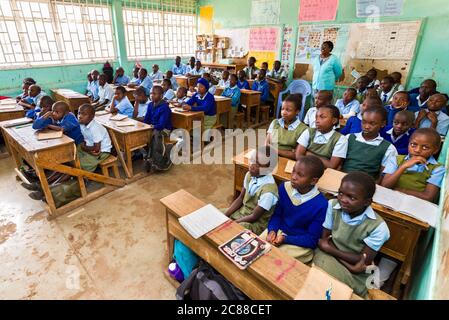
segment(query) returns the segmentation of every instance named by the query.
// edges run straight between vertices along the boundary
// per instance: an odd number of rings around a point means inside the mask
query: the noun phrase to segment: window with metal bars
[[[78,63],[111,60],[115,57],[110,0],[91,0],[87,2],[82,0],[0,0],[0,67],[21,67],[67,63]]]
[[[194,55],[195,49],[196,21],[197,0],[129,0],[123,2],[123,14],[128,58],[133,59],[158,58],[172,57],[178,55],[183,56]]]

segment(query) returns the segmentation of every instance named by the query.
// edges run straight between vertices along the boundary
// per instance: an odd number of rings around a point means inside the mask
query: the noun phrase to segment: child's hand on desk
[[[279,234],[273,242],[272,244],[276,246],[276,247],[281,245],[285,240],[285,236],[283,234]]]
[[[186,104],[185,104],[182,106],[183,110],[187,111],[191,111],[191,106]]]
[[[270,231],[267,236],[266,241],[270,243],[273,243],[276,239],[277,234],[276,233],[275,231]]]

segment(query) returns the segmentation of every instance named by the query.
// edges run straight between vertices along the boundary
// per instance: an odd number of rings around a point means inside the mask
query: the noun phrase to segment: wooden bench
[[[118,168],[118,160],[115,156],[111,155],[110,156],[99,164],[100,167],[103,175],[109,177],[109,169],[112,168],[114,176],[114,177],[119,179],[120,178],[120,174]]]

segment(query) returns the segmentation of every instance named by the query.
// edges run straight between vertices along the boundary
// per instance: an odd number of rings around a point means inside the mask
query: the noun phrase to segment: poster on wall
[[[335,20],[339,2],[339,0],[300,0],[299,21],[302,22],[330,21],[334,21]]]
[[[279,28],[251,28],[249,38],[249,51],[277,51],[278,32]]]
[[[281,63],[283,67],[286,72],[289,72],[290,68],[290,62],[292,54],[294,33],[294,28],[291,26],[285,25],[283,29],[283,39],[282,46]]]
[[[252,0],[251,7],[251,16],[250,25],[268,25],[279,24],[280,10],[280,0]]]
[[[314,58],[320,55],[322,43],[326,41],[332,41],[334,45],[333,55],[334,54],[340,57],[345,50],[345,45],[349,35],[349,29],[348,25],[303,25],[299,26],[298,37],[296,52],[295,63],[310,64]]]
[[[357,17],[369,17],[374,18],[372,17],[391,16],[399,16],[403,14],[403,8],[404,0],[357,0],[356,3]]]

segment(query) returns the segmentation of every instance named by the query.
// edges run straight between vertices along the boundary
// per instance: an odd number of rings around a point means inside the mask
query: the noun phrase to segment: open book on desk
[[[221,225],[230,219],[219,210],[211,204],[209,204],[189,214],[179,218],[179,222],[182,226],[193,238],[197,239]]]

